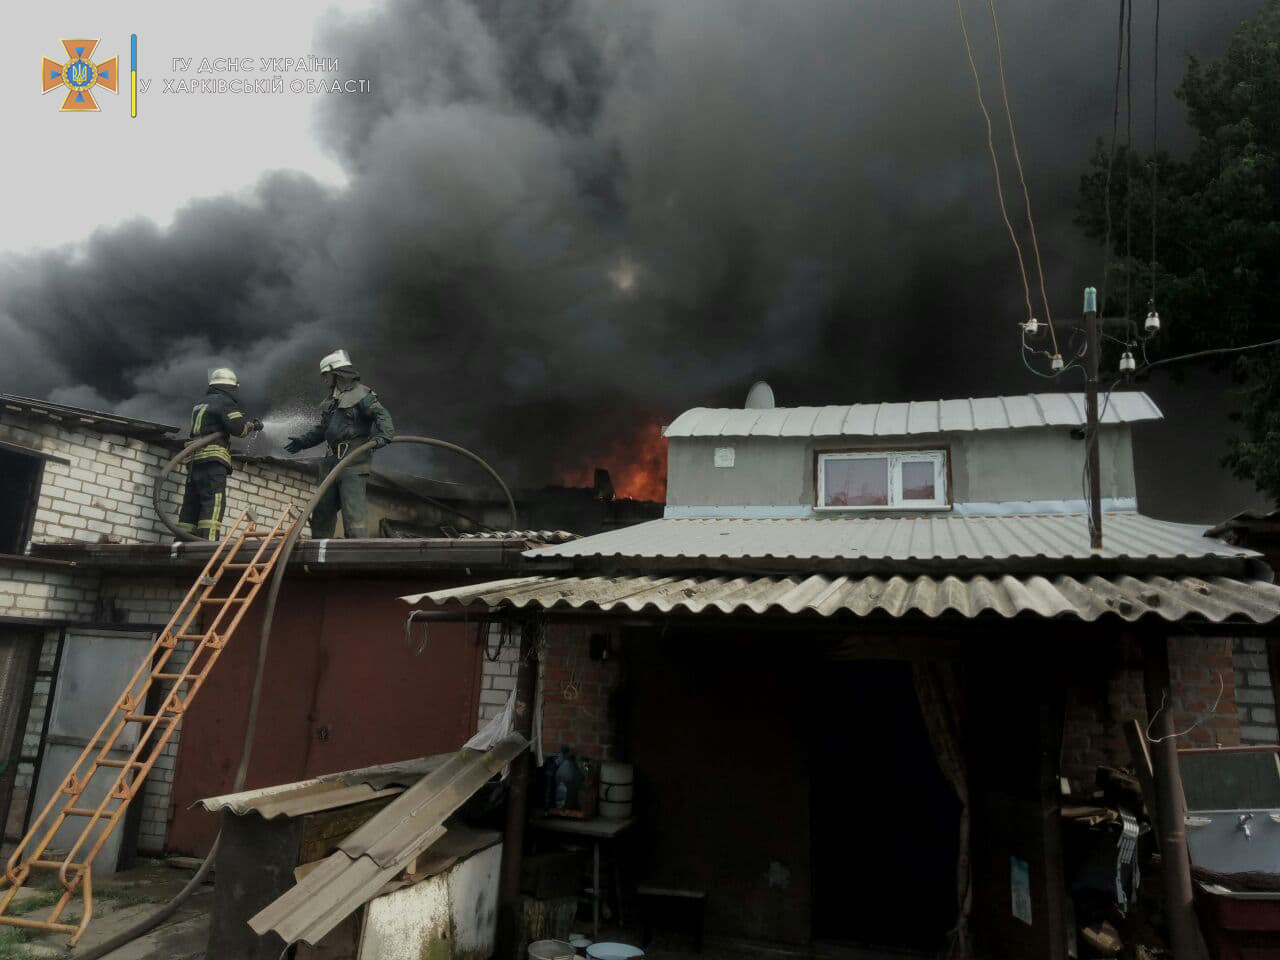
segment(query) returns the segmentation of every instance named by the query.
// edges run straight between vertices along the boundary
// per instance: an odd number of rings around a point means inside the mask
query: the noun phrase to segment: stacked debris
[[[1160,931],[1160,884],[1151,878],[1159,867],[1155,841],[1139,780],[1126,771],[1104,766],[1097,769],[1094,784],[1087,788],[1064,781],[1061,812],[1067,884],[1073,920],[1069,934],[1069,955],[1083,959],[1117,957],[1148,960],[1172,956]]]

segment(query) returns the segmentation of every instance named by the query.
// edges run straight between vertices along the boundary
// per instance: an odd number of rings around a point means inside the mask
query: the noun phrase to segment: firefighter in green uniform
[[[261,420],[249,418],[241,408],[237,397],[238,379],[233,370],[218,367],[209,374],[208,391],[202,401],[193,407],[191,423],[191,439],[216,434],[218,438],[196,451],[191,460],[178,524],[179,528],[202,539],[217,540],[224,510],[227,479],[232,470],[230,437],[245,437],[263,428]]]
[[[379,449],[389,443],[395,436],[391,416],[373,391],[363,384],[346,351],[338,350],[321,360],[320,371],[330,395],[321,405],[319,423],[301,437],[290,437],[284,449],[293,454],[325,442],[328,448],[320,470],[322,479],[352,449],[372,439]],[[372,450],[365,453],[344,471],[316,505],[311,517],[311,533],[316,539],[333,537],[339,506],[343,517],[344,537],[349,538],[367,538],[367,485],[372,463]]]

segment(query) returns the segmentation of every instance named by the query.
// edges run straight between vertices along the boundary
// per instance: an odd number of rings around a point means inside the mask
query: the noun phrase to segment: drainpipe
[[[499,920],[496,956],[500,960],[517,960],[525,945],[516,941],[522,928],[520,886],[522,858],[532,760],[532,750],[524,751],[512,762],[508,781],[508,790],[499,891]],[[514,730],[532,744],[535,685],[538,663],[534,655],[536,623],[531,618],[522,621],[514,712]]]
[[[1158,820],[1161,825],[1160,846],[1163,868],[1165,908],[1174,960],[1202,960],[1207,956],[1194,911],[1192,882],[1185,826],[1186,809],[1177,755],[1177,739],[1173,736],[1172,701],[1167,636],[1155,633],[1143,638],[1144,687],[1149,721],[1148,734],[1158,806]]]

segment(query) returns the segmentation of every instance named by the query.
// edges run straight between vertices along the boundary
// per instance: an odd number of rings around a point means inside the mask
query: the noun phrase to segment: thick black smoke
[[[1016,393],[1044,388],[1021,365],[1013,326],[1024,314],[1014,258],[995,203],[989,157],[953,2],[888,0],[788,3],[771,0],[491,0],[393,0],[377,15],[330,21],[315,49],[340,50],[345,75],[372,78],[372,95],[332,97],[320,116],[322,140],[350,172],[350,187],[334,191],[287,172],[264,177],[253,196],[193,201],[166,231],[141,221],[94,235],[82,251],[56,250],[6,262],[0,274],[0,374],[5,389],[180,422],[211,363],[236,365],[250,402],[264,407],[315,392],[318,356],[344,345],[393,410],[401,430],[453,438],[486,453],[525,482],[544,480],[648,418],[664,419],[691,405],[739,404],[753,378],[769,378],[784,404]],[[1101,257],[1070,225],[1078,181],[1098,135],[1110,130],[1117,8],[1110,3],[1058,0],[1002,6],[1001,18],[1011,92],[1055,312],[1076,314],[1082,285],[1099,282]],[[1261,0],[1222,0],[1213,4],[1165,4],[1162,44],[1164,143],[1175,148],[1187,135],[1171,93],[1190,51],[1212,57]],[[987,4],[964,0],[1001,150],[1006,150]],[[1150,10],[1141,2],[1135,16],[1135,134],[1150,144]],[[1011,214],[1023,219],[1012,167],[1005,167]]]

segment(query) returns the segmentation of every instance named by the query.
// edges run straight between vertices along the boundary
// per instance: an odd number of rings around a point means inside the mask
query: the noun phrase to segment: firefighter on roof
[[[325,442],[327,447],[320,474],[325,477],[350,450],[372,439],[380,449],[395,437],[391,416],[373,391],[363,384],[346,351],[338,350],[321,360],[320,371],[330,395],[321,405],[319,423],[300,437],[290,437],[284,449],[293,454]],[[316,538],[333,537],[339,507],[342,513],[344,536],[348,538],[368,538],[367,517],[368,512],[367,485],[372,463],[372,450],[362,455],[342,473],[314,509],[311,518],[311,535]]]
[[[208,391],[202,401],[193,406],[191,423],[191,439],[216,434],[218,438],[196,451],[191,460],[178,524],[179,528],[202,539],[217,540],[224,510],[227,479],[232,470],[230,437],[244,437],[263,428],[261,420],[249,418],[241,408],[237,396],[238,378],[232,369],[219,368],[209,372]]]

